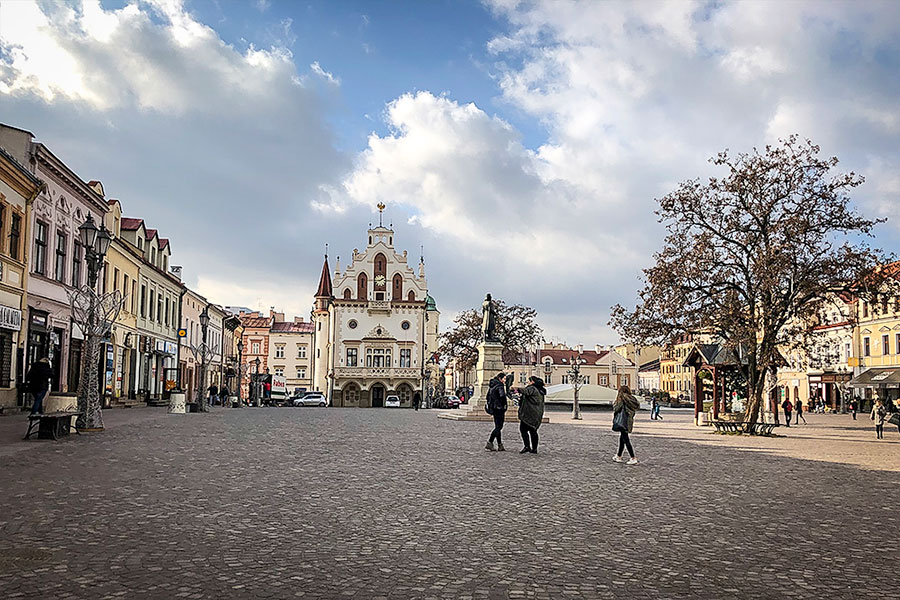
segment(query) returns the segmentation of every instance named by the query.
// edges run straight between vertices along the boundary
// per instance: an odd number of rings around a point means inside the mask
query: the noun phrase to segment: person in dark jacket
[[[638,400],[632,395],[628,386],[624,385],[618,388],[616,399],[613,404],[614,426],[616,417],[619,413],[624,411],[626,419],[625,429],[620,431],[620,439],[617,453],[613,458],[613,462],[623,462],[622,454],[625,449],[629,450],[630,458],[626,464],[631,465],[635,465],[639,463],[635,456],[633,448],[630,442],[629,434],[633,431],[634,416],[640,405]]]
[[[791,418],[793,410],[793,405],[789,399],[785,399],[782,404],[783,411],[784,411],[785,418],[786,424],[785,422],[786,427],[790,427],[791,423]]]
[[[520,422],[520,432],[525,446],[519,453],[537,453],[538,443],[538,429],[542,421],[544,410],[544,399],[546,392],[543,380],[535,376],[529,377],[530,383],[523,391],[519,402],[518,415]]]
[[[412,402],[415,411],[418,411],[420,407],[421,403],[421,395],[418,391],[414,393]]]
[[[33,395],[34,399],[31,414],[38,414],[42,413],[42,403],[50,388],[50,381],[53,375],[49,359],[45,358],[41,358],[35,363],[31,367],[25,377],[25,390]]]
[[[489,391],[487,395],[486,402],[494,421],[494,428],[485,447],[485,450],[494,451],[493,443],[496,438],[498,451],[504,451],[501,434],[505,419],[505,414],[508,408],[508,402],[506,392],[505,382],[506,374],[501,372],[489,382]]]

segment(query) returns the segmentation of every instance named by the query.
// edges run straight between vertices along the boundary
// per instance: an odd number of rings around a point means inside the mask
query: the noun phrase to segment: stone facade
[[[381,407],[389,395],[398,395],[402,407],[411,407],[414,393],[425,395],[431,376],[431,358],[436,351],[439,316],[435,303],[428,294],[424,263],[420,260],[417,273],[409,266],[407,252],[396,252],[393,241],[394,230],[380,225],[368,230],[368,244],[363,252],[354,249],[350,265],[343,271],[336,263],[333,284],[326,256],[313,314],[315,355],[314,360],[314,382],[316,389],[324,391],[333,406],[356,407]]]

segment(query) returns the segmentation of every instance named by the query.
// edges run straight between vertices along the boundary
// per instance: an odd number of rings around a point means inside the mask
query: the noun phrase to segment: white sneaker
[[[639,464],[639,461],[635,458],[633,457],[629,460],[628,460],[626,464],[629,465],[634,465]]]
[[[613,461],[619,463],[624,462],[621,456],[615,455],[614,454]]]

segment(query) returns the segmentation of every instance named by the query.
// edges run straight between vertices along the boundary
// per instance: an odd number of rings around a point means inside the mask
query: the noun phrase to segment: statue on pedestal
[[[484,342],[499,342],[496,332],[496,306],[488,292],[482,306],[483,314],[482,330]]]

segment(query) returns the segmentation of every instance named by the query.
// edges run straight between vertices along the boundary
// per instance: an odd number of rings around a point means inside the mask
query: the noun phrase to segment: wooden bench
[[[58,412],[39,414],[32,414],[28,416],[29,422],[28,429],[24,438],[26,440],[36,432],[38,439],[51,439],[56,440],[63,436],[69,435],[70,429],[74,429],[77,435],[81,435],[76,425],[72,425],[72,417],[82,416],[83,412],[73,411],[56,411]]]
[[[714,420],[710,422],[715,426],[717,433],[739,433],[744,432],[747,426],[751,427],[749,433],[756,435],[771,435],[774,429],[779,424],[769,423],[754,423],[751,425],[748,423],[740,421],[730,421]]]

